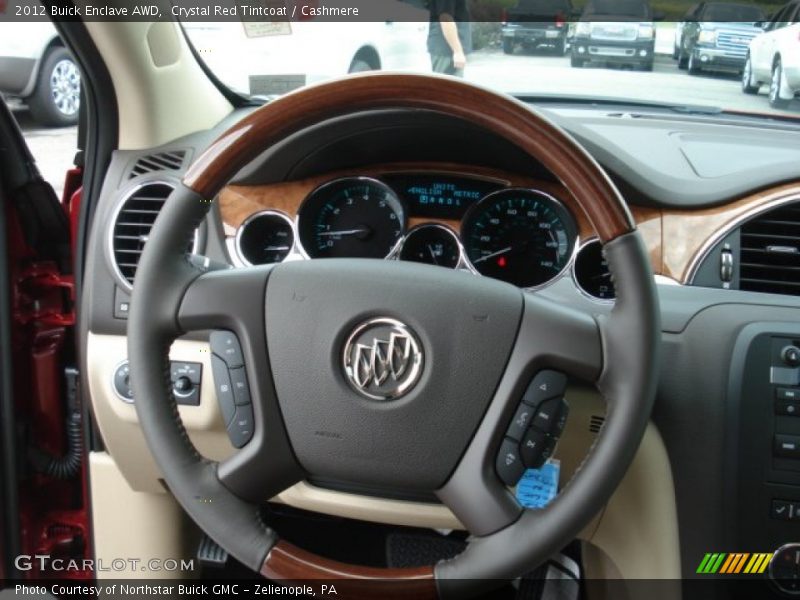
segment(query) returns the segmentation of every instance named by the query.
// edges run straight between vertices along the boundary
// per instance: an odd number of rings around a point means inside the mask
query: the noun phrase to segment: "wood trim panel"
[[[518,101],[452,78],[385,73],[355,76],[305,88],[285,95],[264,106],[236,124],[213,143],[193,164],[184,176],[184,184],[207,199],[214,197],[231,178],[260,152],[297,131],[328,119],[361,111],[385,108],[401,108],[426,110],[463,119],[511,142],[536,159],[564,185],[582,208],[600,239],[610,241],[634,229],[634,221],[618,191],[594,159],[558,127],[536,111]]]
[[[323,580],[332,581],[336,588],[338,598],[355,598],[367,600],[371,598],[391,599],[412,598],[423,600],[434,600],[438,597],[433,568],[429,566],[403,569],[387,568],[361,567],[327,559],[304,550],[284,541],[279,541],[268,554],[260,571],[261,575],[272,580],[283,580],[306,583],[310,580]]]
[[[294,218],[305,197],[321,184],[339,178],[351,176],[366,176],[380,179],[382,175],[397,173],[432,173],[462,177],[475,177],[493,180],[507,186],[539,189],[557,198],[569,209],[577,222],[580,239],[584,240],[598,236],[587,216],[567,189],[558,184],[502,170],[455,163],[405,162],[373,165],[358,168],[331,172],[301,180],[250,186],[230,185],[223,188],[218,197],[220,212],[228,237],[233,237],[237,228],[252,214],[266,209],[279,210]],[[662,264],[661,247],[661,214],[659,210],[631,206],[631,211],[644,238],[654,270],[659,273]],[[408,224],[408,229],[422,223],[434,222],[446,225],[459,232],[461,223],[457,220],[411,217]]]
[[[662,217],[662,247],[663,261],[662,274],[683,283],[687,283],[692,265],[717,238],[721,232],[725,231],[735,222],[751,214],[765,210],[775,204],[790,200],[795,197],[800,201],[800,185],[793,183],[762,191],[718,207],[698,210],[676,210],[664,211]]]

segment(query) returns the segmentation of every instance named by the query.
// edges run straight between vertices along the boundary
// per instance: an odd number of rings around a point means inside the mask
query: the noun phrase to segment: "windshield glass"
[[[503,92],[534,98],[664,104],[675,110],[713,112],[719,111],[800,117],[800,54],[797,50],[800,24],[780,3],[765,1],[726,3],[660,2],[653,0],[316,0],[311,2],[288,0],[254,0],[215,21],[213,13],[202,22],[196,15],[183,15],[182,24],[198,55],[222,83],[245,97],[273,97],[313,83],[372,70],[449,74]],[[271,11],[252,12],[257,7],[271,7]],[[294,11],[294,17],[275,8]]]
[[[764,20],[766,15],[757,7],[743,5],[723,4],[710,4],[705,17],[710,21],[718,21],[723,22],[728,21],[755,22]]]

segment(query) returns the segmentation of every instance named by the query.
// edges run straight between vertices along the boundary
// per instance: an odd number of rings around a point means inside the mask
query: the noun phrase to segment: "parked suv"
[[[648,71],[653,69],[655,37],[654,21],[658,15],[654,14],[646,0],[591,0],[586,6],[576,27],[571,50],[571,66],[580,67],[591,61],[598,61],[606,64],[629,65]]]
[[[748,46],[752,39],[762,31],[755,24],[764,20],[766,16],[758,6],[729,3],[707,2],[700,4],[687,15],[686,19],[680,28],[680,38],[677,43],[678,49],[678,66],[694,76],[704,70],[733,71],[739,74],[744,67]]]
[[[745,93],[752,94],[758,93],[763,83],[769,83],[769,104],[776,108],[786,107],[792,99],[800,93],[800,0],[793,0],[777,13],[773,19],[765,25],[764,32],[753,39],[750,45],[742,75],[742,88]]]
[[[519,0],[515,6],[506,10],[502,24],[502,30],[503,50],[505,54],[512,54],[518,45],[526,48],[535,49],[542,47],[552,48],[557,55],[562,56],[567,52],[568,19],[575,13],[570,0]]]
[[[0,95],[21,98],[28,106],[35,121],[47,126],[67,126],[77,124],[80,102],[80,72],[69,51],[65,48],[52,24],[48,22],[36,22],[14,23],[0,23]]]

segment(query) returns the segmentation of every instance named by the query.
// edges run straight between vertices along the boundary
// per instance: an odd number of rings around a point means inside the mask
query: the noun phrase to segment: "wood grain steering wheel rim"
[[[208,147],[185,174],[182,189],[176,190],[156,223],[142,257],[133,296],[129,326],[129,348],[133,377],[137,411],[150,447],[177,499],[197,522],[204,524],[209,508],[192,503],[202,485],[210,486],[235,515],[246,515],[251,506],[218,485],[215,470],[195,452],[179,422],[163,423],[166,409],[158,402],[169,395],[155,377],[171,340],[195,323],[199,330],[208,323],[193,316],[190,295],[200,281],[198,296],[215,280],[200,269],[173,258],[186,247],[183,238],[167,240],[167,231],[178,228],[185,238],[210,209],[207,203],[243,168],[267,148],[308,127],[333,118],[375,109],[419,109],[461,119],[515,144],[552,172],[572,195],[607,248],[609,263],[619,282],[616,326],[642,329],[639,342],[629,349],[625,338],[588,318],[589,327],[603,330],[598,343],[604,355],[616,356],[623,365],[612,374],[605,364],[598,367],[596,382],[604,395],[621,396],[624,415],[608,420],[609,437],[625,438],[615,449],[612,438],[597,444],[602,461],[614,461],[615,471],[604,478],[598,498],[607,500],[632,459],[647,422],[655,389],[653,381],[657,362],[654,338],[658,329],[657,304],[649,264],[634,223],[619,193],[600,166],[563,130],[523,103],[452,78],[393,74],[367,74],[310,87],[280,97],[238,122]],[[247,542],[265,552],[257,565],[252,553],[241,561],[268,578],[282,580],[349,579],[350,596],[435,598],[443,594],[437,579],[464,577],[463,565],[491,556],[493,544],[523,543],[518,531],[487,536],[482,551],[468,548],[466,561],[406,569],[367,568],[331,561],[282,541],[255,516],[252,523],[263,530]],[[592,507],[572,507],[576,515],[564,535],[575,534],[580,521],[589,522]],[[163,318],[153,307],[162,292],[166,297]],[[392,587],[369,588],[369,580],[395,582]],[[638,368],[642,372],[625,381],[621,372]],[[236,277],[228,271],[214,274],[219,281]],[[151,355],[154,343],[159,345],[161,363]],[[153,280],[159,267],[162,288]],[[486,567],[485,573],[497,573],[496,567]],[[482,577],[482,568],[475,568],[475,577]],[[198,485],[193,493],[181,488]],[[175,290],[164,289],[167,279]],[[184,480],[180,468],[191,474]],[[166,440],[173,450],[164,450]],[[632,274],[620,278],[622,270]]]

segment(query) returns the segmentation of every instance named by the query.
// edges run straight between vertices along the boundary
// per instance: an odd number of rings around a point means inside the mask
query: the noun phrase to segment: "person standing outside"
[[[428,51],[431,57],[433,72],[463,77],[464,69],[466,62],[466,56],[472,48],[470,15],[468,5],[468,0],[429,0],[430,17],[428,39]]]

